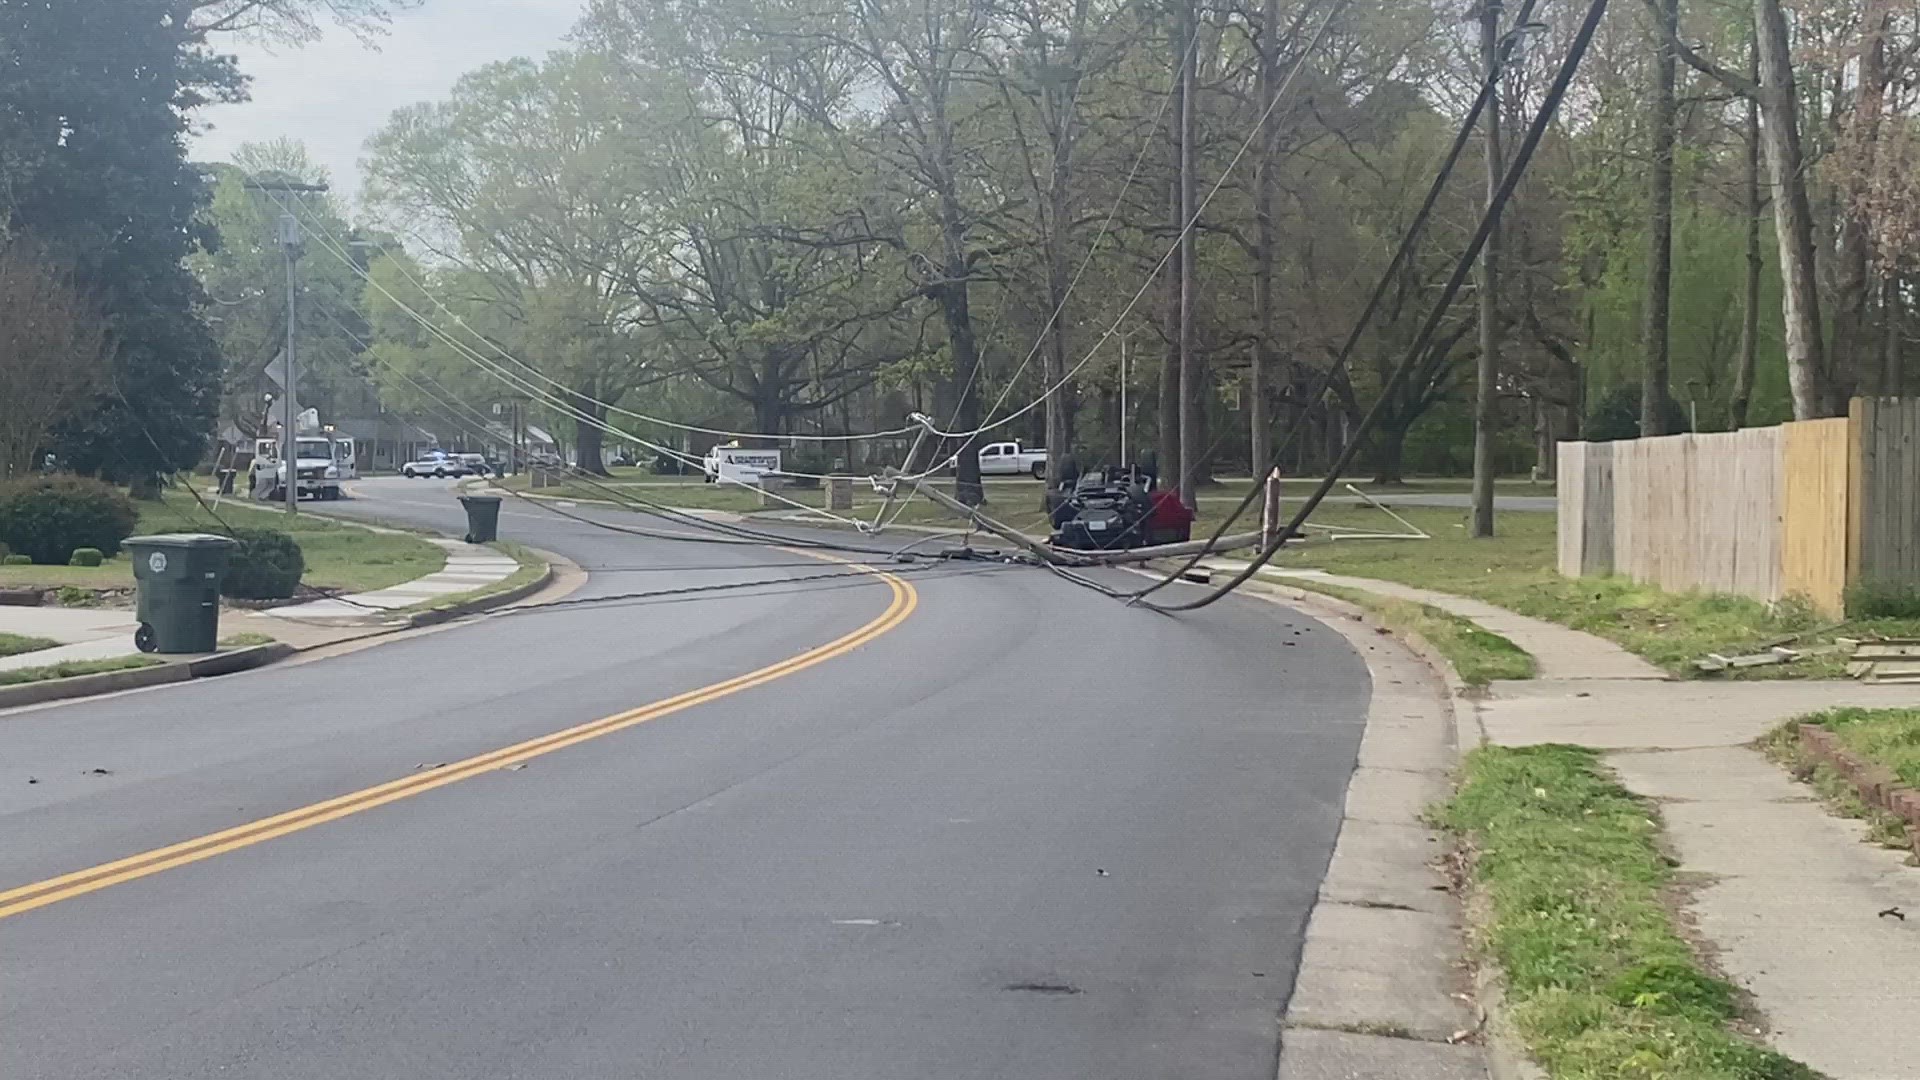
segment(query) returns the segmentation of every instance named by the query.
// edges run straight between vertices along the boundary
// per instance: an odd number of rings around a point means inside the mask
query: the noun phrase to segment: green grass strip
[[[1480,944],[1506,975],[1513,1020],[1531,1056],[1556,1080],[1809,1080],[1819,1074],[1739,1035],[1731,1025],[1741,1014],[1734,986],[1704,971],[1677,930],[1666,901],[1675,871],[1660,849],[1658,810],[1617,783],[1594,750],[1560,744],[1523,748],[1482,747],[1468,757],[1460,791],[1439,813],[1443,824],[1465,836],[1475,854],[1473,875],[1487,906]]]
[[[56,647],[60,643],[51,639],[7,633],[0,633],[0,658]]]
[[[45,666],[0,670],[0,686],[13,685],[154,666],[164,662],[145,656],[126,656],[108,659],[67,661]]]

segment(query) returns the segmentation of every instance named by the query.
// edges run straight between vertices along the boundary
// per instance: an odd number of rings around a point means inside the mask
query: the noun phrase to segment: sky
[[[351,198],[360,188],[358,163],[364,141],[383,127],[391,113],[402,106],[444,97],[461,74],[485,64],[518,56],[540,56],[559,46],[584,6],[584,0],[428,0],[421,6],[396,17],[387,35],[371,50],[353,34],[332,26],[322,40],[299,48],[230,40],[221,47],[238,55],[240,69],[251,77],[251,101],[203,109],[191,150],[195,160],[225,161],[240,144],[287,137],[303,141],[314,158],[327,168],[336,191]]]

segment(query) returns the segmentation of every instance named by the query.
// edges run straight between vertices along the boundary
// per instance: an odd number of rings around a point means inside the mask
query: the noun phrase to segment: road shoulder
[[[1477,1043],[1482,1020],[1471,1004],[1471,976],[1464,960],[1464,913],[1443,872],[1446,841],[1426,820],[1427,809],[1448,796],[1461,738],[1455,702],[1466,691],[1442,661],[1422,659],[1419,642],[1401,643],[1360,609],[1333,599],[1255,586],[1247,596],[1300,608],[1343,636],[1367,665],[1372,684],[1367,724],[1349,786],[1336,845],[1308,924],[1298,976],[1282,1022],[1279,1080],[1468,1080],[1490,1076],[1487,1050]]]

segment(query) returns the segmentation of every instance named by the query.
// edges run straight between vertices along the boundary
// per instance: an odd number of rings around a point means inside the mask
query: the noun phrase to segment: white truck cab
[[[309,496],[330,501],[340,498],[343,467],[337,458],[339,442],[328,435],[300,435],[295,438],[295,488],[298,496]],[[287,470],[281,458],[281,440],[270,438],[256,439],[255,455],[250,472],[250,489],[256,497],[268,501],[284,499]],[[351,470],[352,445],[348,440],[346,469]],[[271,483],[263,482],[263,475],[271,477]]]
[[[1046,474],[1048,451],[1043,448],[1026,448],[1018,441],[1004,441],[983,445],[978,452],[981,475],[1030,475],[1036,479],[1043,479]],[[949,468],[957,467],[957,455],[947,462]]]

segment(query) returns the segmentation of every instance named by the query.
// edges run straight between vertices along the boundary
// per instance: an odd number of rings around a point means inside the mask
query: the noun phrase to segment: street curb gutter
[[[0,687],[0,710],[181,683],[200,678],[220,676],[260,668],[312,650],[277,642],[210,655],[196,660]],[[536,549],[524,548],[543,560],[542,574],[522,585],[444,608],[414,613],[405,622],[371,638],[405,630],[434,626],[510,604],[536,593],[552,583],[560,556]],[[333,647],[331,643],[313,649]]]
[[[1476,699],[1478,692],[1465,684],[1446,657],[1419,634],[1394,628],[1364,608],[1339,598],[1270,581],[1250,580],[1242,589],[1298,605],[1310,613],[1356,623],[1378,635],[1392,638],[1434,672],[1446,687],[1447,708],[1453,720],[1455,764],[1487,740]],[[1513,1029],[1505,1007],[1503,974],[1491,963],[1482,962],[1474,964],[1472,984],[1486,1067],[1490,1080],[1546,1080],[1546,1074],[1528,1058]],[[1476,897],[1470,892],[1462,898],[1470,926]]]
[[[295,654],[295,648],[282,642],[239,649],[194,660],[0,687],[0,710],[16,707],[184,682],[197,678],[218,676],[259,668]]]

